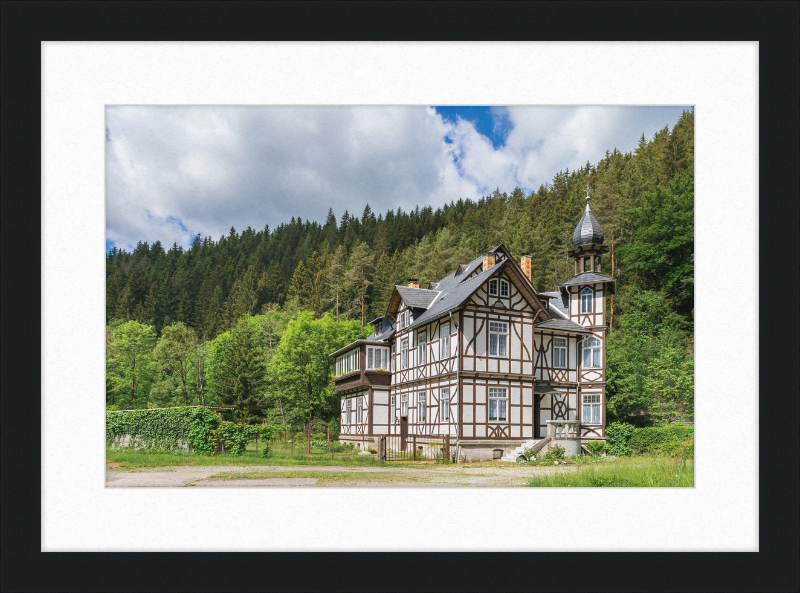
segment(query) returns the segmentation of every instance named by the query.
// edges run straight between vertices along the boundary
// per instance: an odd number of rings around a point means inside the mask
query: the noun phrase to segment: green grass
[[[404,475],[400,476],[387,472],[360,472],[303,470],[299,471],[235,472],[223,472],[213,475],[208,479],[264,479],[287,478],[315,478],[319,480],[318,485],[330,483],[337,483],[359,481],[381,482],[404,481],[421,481],[418,477]]]
[[[576,468],[546,476],[537,476],[530,479],[527,485],[534,487],[694,487],[694,468],[693,459],[685,460],[677,458],[650,456],[638,456],[640,457],[620,458],[576,467]]]
[[[263,465],[278,466],[342,466],[365,467],[385,467],[389,465],[373,455],[362,456],[349,452],[328,454],[322,453],[314,453],[306,456],[304,447],[295,447],[294,451],[282,443],[278,443],[272,448],[269,457],[262,457],[260,451],[256,451],[252,442],[242,456],[234,456],[225,454],[213,455],[196,455],[191,453],[169,452],[152,452],[141,450],[107,448],[106,458],[107,462],[119,463],[118,469],[175,466],[212,466],[216,465],[243,466]],[[259,449],[263,448],[259,443]]]

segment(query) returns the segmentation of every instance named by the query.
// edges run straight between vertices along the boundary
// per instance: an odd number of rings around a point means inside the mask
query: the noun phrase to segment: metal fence
[[[402,461],[406,460],[413,461],[431,459],[449,459],[451,454],[450,449],[450,435],[434,435],[428,434],[424,435],[410,434],[385,434],[380,436],[380,458],[386,461]]]

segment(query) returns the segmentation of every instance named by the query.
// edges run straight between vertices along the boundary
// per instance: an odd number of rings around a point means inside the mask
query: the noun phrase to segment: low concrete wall
[[[137,435],[132,443],[130,435],[124,435],[124,436],[112,442],[109,446],[113,448],[145,448],[145,441]],[[178,441],[177,445],[179,450],[188,451],[190,450],[189,444],[184,441]]]
[[[339,441],[343,444],[351,443],[359,450],[367,450],[372,449],[378,451],[380,440],[380,436],[344,435],[339,435]]]

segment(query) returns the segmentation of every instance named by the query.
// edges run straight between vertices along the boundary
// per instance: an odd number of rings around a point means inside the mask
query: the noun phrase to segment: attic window
[[[497,279],[493,279],[489,281],[489,295],[492,296],[498,296],[498,281]]]
[[[501,279],[500,282],[500,296],[503,297],[508,297],[509,295],[509,285],[508,281]]]

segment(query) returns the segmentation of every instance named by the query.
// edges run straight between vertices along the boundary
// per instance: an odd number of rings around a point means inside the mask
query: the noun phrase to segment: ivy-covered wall
[[[130,447],[164,451],[187,450],[209,454],[214,452],[215,446],[210,437],[219,424],[219,416],[201,405],[195,408],[187,407],[106,412],[106,437],[107,445],[113,447]]]

